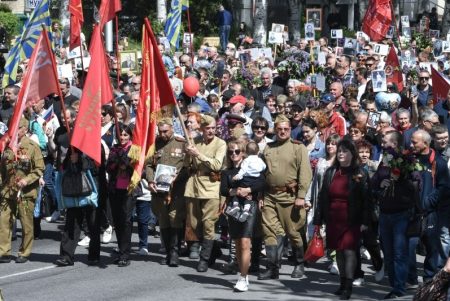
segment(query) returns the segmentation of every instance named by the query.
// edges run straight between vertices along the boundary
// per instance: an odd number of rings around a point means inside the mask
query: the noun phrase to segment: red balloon
[[[197,78],[193,77],[189,77],[183,80],[183,88],[184,92],[187,96],[192,97],[196,96],[196,95],[199,90],[199,82]]]

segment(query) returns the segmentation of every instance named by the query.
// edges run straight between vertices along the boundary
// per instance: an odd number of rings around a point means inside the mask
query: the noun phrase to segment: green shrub
[[[0,25],[4,27],[7,33],[7,38],[10,39],[14,37],[19,31],[19,18],[15,15],[10,12],[8,12],[0,11]]]

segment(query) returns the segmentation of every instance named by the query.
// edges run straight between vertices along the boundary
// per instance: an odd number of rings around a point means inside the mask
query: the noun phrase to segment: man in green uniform
[[[213,117],[205,115],[201,121],[201,128],[203,135],[194,141],[194,144],[187,144],[186,149],[187,156],[185,163],[189,168],[191,174],[186,186],[185,193],[187,200],[187,217],[193,230],[202,241],[202,248],[200,254],[200,261],[197,268],[197,272],[206,272],[208,269],[208,263],[215,254],[211,255],[213,249],[215,237],[215,224],[219,217],[220,201],[220,172],[222,168],[226,152],[226,142],[215,136],[216,130],[216,122]]]
[[[184,190],[186,179],[185,173],[180,174],[184,163],[185,153],[185,138],[174,136],[173,123],[172,118],[163,118],[158,124],[158,136],[156,139],[155,155],[149,159],[146,168],[146,176],[152,195],[152,209],[158,217],[162,239],[164,243],[166,251],[166,258],[161,262],[175,268],[179,263],[179,254],[180,244],[184,236],[183,223],[185,216],[185,211]],[[155,173],[159,164],[174,167],[176,168],[177,176],[173,181],[169,191],[163,191],[158,188],[157,178],[155,180]]]
[[[278,115],[275,122],[276,141],[267,145],[263,153],[264,159],[267,165],[266,174],[266,188],[262,210],[262,220],[268,263],[268,269],[259,275],[258,279],[262,280],[269,279],[278,279],[283,247],[283,237],[287,234],[290,240],[295,256],[295,268],[290,277],[301,278],[304,273],[304,253],[303,242],[299,230],[305,226],[306,218],[305,203],[304,198],[312,179],[312,174],[307,151],[304,145],[290,139],[291,127],[289,119],[283,115]]]
[[[11,261],[11,238],[14,219],[18,214],[22,227],[22,242],[16,259],[16,263],[22,263],[27,262],[31,252],[33,241],[33,221],[34,203],[38,194],[39,180],[43,174],[44,168],[44,161],[38,144],[29,139],[26,135],[29,124],[28,120],[22,118],[19,123],[18,136],[18,149],[16,155],[10,148],[6,149],[2,156],[0,169],[2,180],[2,186],[0,189],[0,263],[7,263]]]

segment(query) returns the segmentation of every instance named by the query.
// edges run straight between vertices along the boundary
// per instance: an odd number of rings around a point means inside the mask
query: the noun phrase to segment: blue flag
[[[5,87],[8,85],[16,83],[17,70],[20,62],[26,59],[30,58],[42,30],[42,25],[44,25],[49,33],[49,39],[51,40],[51,22],[49,10],[49,0],[42,0],[35,8],[25,25],[21,34],[16,40],[15,44],[11,49],[8,56],[5,67],[5,71],[3,79],[2,86]]]
[[[164,30],[167,38],[170,43],[173,47],[178,48],[179,44],[180,35],[181,21],[181,15],[182,11],[189,8],[189,0],[172,0],[171,4],[171,8],[166,21]]]

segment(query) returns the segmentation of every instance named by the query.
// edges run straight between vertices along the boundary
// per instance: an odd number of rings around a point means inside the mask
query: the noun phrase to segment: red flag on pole
[[[75,124],[71,141],[71,145],[77,148],[95,161],[100,165],[101,159],[101,106],[108,103],[112,100],[113,96],[111,85],[109,78],[109,70],[106,59],[100,28],[99,26],[95,26],[90,47],[91,62],[80,102],[79,112]]]
[[[372,41],[379,41],[385,38],[386,35],[392,22],[392,12],[390,2],[390,0],[370,0],[369,5],[363,20],[363,25],[362,30],[368,35]]]
[[[132,178],[130,182],[129,191],[133,190],[140,181],[146,158],[152,156],[154,152],[156,133],[157,120],[161,113],[160,111],[163,106],[176,103],[173,91],[158,48],[156,39],[152,31],[151,25],[146,17],[143,30],[142,45],[142,51],[143,67],[141,77],[141,81],[140,100],[137,107],[136,120],[136,124],[133,135],[133,143],[128,156],[133,160],[134,166],[134,170]]]
[[[392,46],[386,59],[385,68],[386,80],[387,82],[391,82],[396,84],[398,88],[398,92],[403,90],[403,77],[398,58],[394,47]]]
[[[19,122],[26,107],[30,106],[36,102],[50,95],[59,93],[59,84],[57,78],[55,59],[53,55],[47,32],[44,27],[34,49],[26,70],[21,89],[20,89],[14,111],[10,121],[8,132],[2,138],[2,143],[0,143],[0,152],[3,152],[6,145],[6,140],[9,140],[9,146],[15,153],[17,150],[17,134],[19,126]]]
[[[101,3],[99,11],[100,17],[100,26],[102,29],[104,25],[108,22],[114,19],[117,13],[118,12],[122,10],[121,0],[102,0]]]
[[[433,98],[434,104],[438,103],[441,99],[446,99],[450,88],[450,84],[448,80],[443,76],[433,67],[431,67],[432,73],[432,78]]]
[[[84,21],[83,13],[82,4],[81,0],[70,0],[69,4],[70,20],[70,36],[69,51],[81,45],[81,31],[82,25]]]

